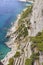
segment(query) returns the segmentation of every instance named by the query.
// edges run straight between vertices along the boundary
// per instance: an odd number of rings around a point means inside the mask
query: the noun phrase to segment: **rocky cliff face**
[[[37,32],[38,32],[43,30],[43,0],[35,0],[34,7],[33,5],[33,10],[31,18],[32,28],[31,33],[32,31],[31,35],[33,36],[37,34]]]

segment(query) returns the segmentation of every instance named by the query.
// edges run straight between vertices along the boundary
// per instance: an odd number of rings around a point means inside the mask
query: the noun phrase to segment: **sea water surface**
[[[6,42],[8,41],[5,36],[6,36],[6,35],[8,28],[12,27],[11,26],[11,22],[13,22],[17,19],[17,15],[22,12],[23,9],[27,7],[26,6],[27,3],[23,2],[21,2],[17,0],[0,0],[0,60],[3,59],[6,55],[11,49],[6,46],[5,43]],[[32,4],[30,3],[28,3],[28,4]]]

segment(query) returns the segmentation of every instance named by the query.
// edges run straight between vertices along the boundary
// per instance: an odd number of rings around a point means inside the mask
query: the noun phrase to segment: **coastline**
[[[3,61],[2,61],[4,65],[7,65],[8,64],[9,58],[13,57],[17,50],[17,44],[16,43],[14,43],[15,36],[13,36],[11,34],[13,34],[16,29],[16,27],[18,25],[18,21],[20,16],[21,17],[22,12],[20,15],[17,16],[17,19],[16,22],[12,24],[12,27],[11,27],[9,32],[12,32],[9,35],[11,35],[11,38],[13,38],[13,39],[11,39],[6,43],[7,46],[11,48],[11,51],[10,52],[9,51],[5,58],[4,58]],[[33,28],[30,30],[30,33],[32,32],[32,34],[33,36],[36,35],[36,32],[39,32],[39,30],[38,30],[41,25],[39,26],[37,25],[38,23],[36,23],[37,26],[38,27],[38,29],[37,28],[35,28],[35,26],[34,27],[32,26]],[[31,47],[30,47],[30,43],[28,47],[29,52],[28,53],[31,53]],[[32,21],[31,22],[33,23],[34,26],[33,19],[31,19]],[[35,33],[34,35],[33,35],[33,33]],[[24,11],[26,10],[24,9]],[[36,31],[34,32],[34,30]],[[25,55],[27,55],[26,53]],[[29,54],[30,56],[31,54]],[[42,27],[41,27],[42,30]],[[31,30],[33,30],[31,31]],[[7,44],[7,43],[9,43]],[[29,58],[31,58],[29,57]],[[35,14],[34,14],[35,15]],[[32,16],[33,16],[33,15]],[[40,23],[41,23],[41,22]],[[33,32],[32,31],[33,31]],[[31,35],[31,34],[30,34]],[[10,42],[11,42],[11,43]],[[10,43],[10,44],[9,44]]]
[[[21,17],[23,11],[25,11],[27,8],[27,7],[23,9],[24,10],[19,14],[17,15],[17,19],[14,23],[13,22],[11,27],[8,31],[6,37],[8,36],[12,36],[11,37],[9,41],[5,43],[10,49],[11,47],[11,51],[7,53],[8,54],[4,57],[5,58],[0,61],[5,65],[7,65],[10,58],[14,56],[17,50],[17,45],[18,44],[14,43],[15,37],[16,36],[12,35],[16,30],[17,28],[16,27],[18,24],[18,22]],[[29,6],[32,4],[28,5]],[[13,44],[12,45],[12,43],[13,43]]]
[[[17,48],[16,49],[16,45],[12,45],[14,46],[11,50],[11,51],[7,53],[8,54],[4,57],[5,58],[0,61],[5,65],[7,65],[10,58],[13,57],[16,52]]]
[[[5,65],[7,65],[10,58],[14,56],[17,50],[17,44],[15,43],[13,41],[15,40],[15,35],[13,39],[11,43],[10,40],[11,40],[11,38],[8,42],[4,43],[10,48],[11,48],[11,51],[7,53],[8,54],[4,57],[5,58],[0,61]],[[23,10],[20,14],[17,15],[17,20],[13,23],[11,27],[8,31],[6,37],[11,35],[11,33],[12,35],[15,30],[16,32],[16,26],[18,25],[18,21],[21,17],[23,11],[25,11],[27,8],[28,7],[24,8]],[[12,43],[13,42],[13,45]]]
[[[0,61],[5,65],[7,65],[9,60],[13,55],[14,57],[15,52],[16,54],[17,47],[16,43],[12,44],[10,43],[10,39],[9,41],[5,43],[10,49],[11,47],[11,51],[7,53],[8,54],[4,57],[5,58]],[[16,29],[17,23],[18,25],[18,20],[20,19],[21,15],[22,14],[18,14],[17,19],[12,25],[12,26],[7,33],[6,37],[11,35]],[[10,32],[10,33],[9,34],[9,32]],[[14,38],[15,40],[15,37]],[[13,41],[13,40],[12,39],[12,41]]]

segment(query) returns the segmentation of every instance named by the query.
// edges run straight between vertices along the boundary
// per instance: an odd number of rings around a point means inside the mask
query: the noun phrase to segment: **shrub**
[[[25,65],[32,65],[32,60],[27,58],[25,62]]]
[[[14,56],[15,58],[20,56],[20,52],[17,51],[15,55]]]
[[[9,59],[9,64],[7,65],[13,65],[14,59],[12,58]]]
[[[40,36],[41,34],[41,32],[38,32],[37,36]]]
[[[33,59],[31,60],[39,59],[39,53],[33,53],[31,57]]]
[[[39,51],[43,51],[43,31],[41,32],[40,32],[36,35],[38,36],[32,37],[31,36],[31,40],[34,44],[32,46],[33,49],[35,42],[36,44],[36,45],[39,50]]]

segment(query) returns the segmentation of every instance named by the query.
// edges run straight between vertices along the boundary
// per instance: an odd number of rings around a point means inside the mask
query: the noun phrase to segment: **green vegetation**
[[[39,59],[39,53],[33,53],[31,57],[34,62],[35,59]]]
[[[37,46],[40,51],[43,51],[43,41],[42,43],[38,43]]]
[[[21,37],[23,35],[25,38],[28,34],[28,32],[26,27],[24,26],[23,28],[21,24],[21,26],[22,28],[20,29],[19,27],[19,32],[20,32],[18,36],[19,37]]]
[[[31,47],[32,51],[36,46],[36,44],[32,44]]]
[[[23,25],[19,26],[18,31],[16,32],[18,35],[16,39],[16,40],[20,41],[23,39],[27,36],[28,36],[28,32],[27,27],[26,28],[24,24],[21,24]],[[22,36],[22,39],[21,38]]]
[[[7,65],[13,65],[14,59],[12,58],[9,59],[9,64]]]
[[[36,43],[32,45],[32,47],[37,46],[37,49],[38,47],[39,51],[43,51],[43,31],[41,32],[39,32],[35,37],[31,37],[31,41],[34,43]]]
[[[41,64],[43,65],[43,63]]]
[[[30,5],[32,6],[28,6],[26,10],[22,12],[24,13],[21,14],[21,17],[18,22],[18,26],[16,32],[14,34],[18,35],[17,36],[15,40],[16,41],[20,41],[24,40],[24,37],[25,39],[28,35],[28,29],[30,29],[30,23],[31,25],[30,20],[29,18],[28,20],[28,16],[32,11],[32,7],[34,6]],[[27,26],[27,27],[26,28],[26,26]]]
[[[35,36],[30,38],[30,39],[32,42],[31,49],[32,47],[32,52],[33,52],[31,57],[33,61],[36,60],[40,61],[39,60],[39,54],[40,56],[39,51],[43,51],[43,31],[41,32],[40,32]]]
[[[41,32],[37,32],[39,33],[35,36],[41,36]]]
[[[29,17],[30,13],[31,15],[32,9],[33,6],[31,5],[32,6],[28,6],[26,10],[22,12],[21,17],[18,22],[18,25],[22,23],[25,23],[26,20],[26,22],[30,22],[30,18],[29,20],[27,19],[25,20],[25,18]]]
[[[31,59],[27,59],[26,58],[25,65],[32,65],[32,60]]]
[[[33,64],[35,59],[39,59],[39,53],[33,53],[30,58],[30,59],[27,58],[25,62],[25,65],[32,65]]]
[[[30,7],[29,5],[25,11],[24,10],[21,16],[22,19],[27,17],[32,11],[32,4]]]
[[[20,57],[20,52],[17,51],[15,55],[14,54],[15,59],[16,57]]]
[[[30,58],[30,59],[27,58],[25,62],[25,65],[32,65],[34,62],[34,60],[39,59],[39,53],[32,53],[31,57]]]

